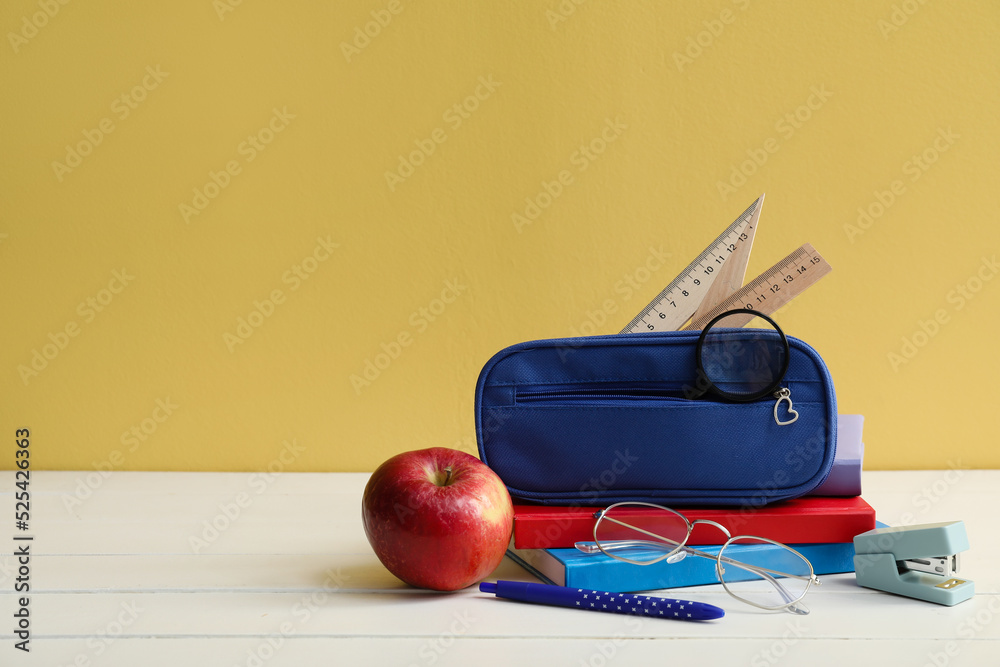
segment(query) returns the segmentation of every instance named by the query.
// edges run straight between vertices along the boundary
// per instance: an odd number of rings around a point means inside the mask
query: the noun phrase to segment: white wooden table
[[[1000,471],[865,472],[864,495],[889,525],[964,519],[973,548],[963,556],[962,574],[976,582],[976,598],[949,608],[858,588],[852,575],[824,576],[822,586],[809,591],[810,616],[762,612],[730,599],[719,586],[684,589],[679,596],[723,606],[728,616],[713,624],[694,624],[584,612],[499,601],[472,588],[447,595],[408,588],[383,569],[368,545],[360,523],[360,500],[367,474],[110,473],[106,478],[92,472],[32,472],[30,586],[30,654],[14,649],[17,569],[14,519],[14,473],[0,473],[0,616],[0,665],[79,666],[93,665],[267,667],[325,665],[582,665],[682,663],[732,665],[1000,665],[1000,576],[998,572]],[[507,558],[492,578],[534,580]]]

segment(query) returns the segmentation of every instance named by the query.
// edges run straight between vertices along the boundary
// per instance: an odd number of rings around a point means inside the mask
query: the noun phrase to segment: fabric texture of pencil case
[[[789,335],[789,366],[780,386],[788,388],[798,418],[792,424],[778,425],[773,396],[742,404],[714,398],[687,399],[684,391],[697,377],[695,357],[699,331],[677,331],[543,340],[520,343],[500,351],[486,363],[478,380],[475,398],[476,433],[481,460],[499,475],[515,499],[550,505],[603,505],[623,501],[641,501],[681,506],[714,505],[758,506],[804,495],[822,484],[832,469],[836,449],[837,409],[834,388],[828,369],[816,350]]]

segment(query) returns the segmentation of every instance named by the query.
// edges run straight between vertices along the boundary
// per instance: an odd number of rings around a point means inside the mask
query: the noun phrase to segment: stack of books
[[[808,559],[817,575],[854,572],[854,536],[876,527],[875,511],[861,496],[860,482],[863,448],[861,437],[862,417],[855,415],[841,415],[838,421],[838,449],[833,471],[827,481],[811,495],[762,507],[748,508],[673,508],[691,520],[708,519],[725,526],[731,534],[760,536],[789,545]],[[715,561],[705,558],[689,557],[674,563],[661,562],[646,566],[637,566],[614,559],[601,553],[587,555],[573,547],[576,542],[593,542],[594,513],[601,507],[563,507],[514,504],[514,531],[507,555],[546,582],[564,586],[621,592],[629,592],[719,583],[715,571]],[[688,541],[688,545],[709,553],[717,553],[727,537],[715,527],[698,523]],[[757,547],[736,544],[727,548],[726,555],[738,559],[740,551]]]

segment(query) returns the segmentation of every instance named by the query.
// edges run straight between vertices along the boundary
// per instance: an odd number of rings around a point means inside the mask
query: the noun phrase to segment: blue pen
[[[713,605],[696,602],[639,595],[570,588],[560,586],[499,580],[495,583],[485,582],[480,583],[479,590],[486,593],[494,593],[497,597],[532,603],[639,616],[694,621],[711,620],[723,617],[725,613],[723,609]]]

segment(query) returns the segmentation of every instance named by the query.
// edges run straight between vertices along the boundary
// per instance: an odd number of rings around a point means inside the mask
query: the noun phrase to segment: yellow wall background
[[[514,342],[586,332],[615,333],[762,191],[767,195],[748,275],[755,275],[804,242],[813,243],[835,270],[778,315],[786,331],[813,344],[829,363],[842,412],[864,414],[867,468],[997,467],[1000,284],[997,168],[1000,6],[988,0],[942,3],[905,0],[841,3],[708,0],[701,2],[410,2],[406,0],[276,3],[228,0],[148,3],[9,0],[0,6],[0,119],[0,309],[3,315],[1,435],[29,427],[34,468],[102,469],[365,471],[399,451],[441,445],[475,451],[473,392],[479,370],[493,353]],[[13,442],[0,466],[13,467]]]

